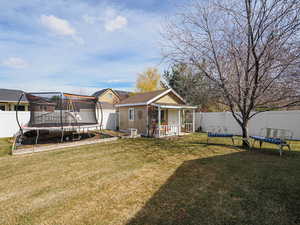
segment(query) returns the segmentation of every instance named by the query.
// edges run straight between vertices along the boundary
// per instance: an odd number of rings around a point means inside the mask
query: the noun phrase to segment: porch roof
[[[196,106],[182,105],[171,104],[163,103],[161,104],[153,103],[150,105],[157,107],[171,109],[194,109],[198,108]]]

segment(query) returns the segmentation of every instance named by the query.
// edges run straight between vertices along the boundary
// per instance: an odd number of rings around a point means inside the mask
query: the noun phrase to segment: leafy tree
[[[155,68],[148,68],[143,72],[138,74],[136,85],[137,92],[145,92],[154,91],[160,89],[160,74],[159,74],[157,69]]]
[[[175,90],[178,93],[186,100],[188,104],[199,106],[203,109],[207,109],[211,106],[215,99],[213,96],[213,83],[202,73],[191,66],[186,64],[180,63],[172,66],[170,71],[165,71],[163,75],[164,80],[167,82],[168,86]]]
[[[243,138],[248,137],[248,123],[251,118],[262,111],[252,112],[258,108],[262,108],[266,111],[276,108],[290,106],[299,103],[299,73],[290,73],[300,60],[300,48],[299,44],[300,30],[300,0],[210,0],[212,1],[194,1],[188,6],[171,21],[164,30],[163,36],[166,40],[165,47],[165,57],[175,62],[183,62],[195,67],[216,85],[223,104],[228,106],[233,116],[242,129]],[[242,144],[247,145],[246,140]],[[201,64],[205,61],[206,65]]]

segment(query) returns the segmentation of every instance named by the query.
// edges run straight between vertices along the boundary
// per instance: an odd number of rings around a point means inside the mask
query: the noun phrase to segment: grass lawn
[[[0,138],[0,157],[4,156],[8,156],[6,155],[10,154],[12,146],[12,139],[10,138]]]
[[[111,225],[152,224],[176,224],[174,225],[205,224],[215,225],[222,224],[271,224],[300,224],[300,143],[292,143],[293,151],[280,158],[278,152],[273,149],[265,149],[261,152],[257,151],[250,152],[231,145],[231,139],[211,139],[216,145],[206,145],[206,136],[200,133],[170,140],[162,140],[141,138],[137,139],[123,139],[115,142],[20,156],[10,156],[6,154],[9,144],[6,140],[0,140],[0,205],[0,225],[16,224],[83,225],[96,224]]]

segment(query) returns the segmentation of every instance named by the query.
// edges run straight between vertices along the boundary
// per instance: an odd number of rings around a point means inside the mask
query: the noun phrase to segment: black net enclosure
[[[27,127],[41,128],[60,127],[60,128],[75,127],[94,125],[98,125],[98,118],[97,114],[98,102],[96,98],[92,96],[88,96],[71,94],[55,92],[43,92],[39,93],[25,93],[26,97],[29,101],[30,119]]]

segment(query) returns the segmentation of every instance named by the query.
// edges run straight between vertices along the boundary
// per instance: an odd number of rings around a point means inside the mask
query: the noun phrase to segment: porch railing
[[[170,136],[180,135],[181,132],[189,133],[193,132],[193,124],[191,123],[183,123],[185,124],[177,125],[160,125],[160,128],[156,127],[155,131],[153,134],[153,136],[157,137],[161,137]]]
[[[159,131],[159,135],[160,137],[164,136],[168,136],[179,135],[180,130],[180,126],[178,125],[161,125]]]
[[[193,132],[193,123],[185,123],[184,122],[182,131],[185,132],[189,133]]]

